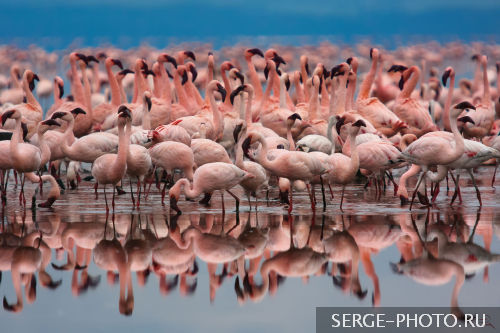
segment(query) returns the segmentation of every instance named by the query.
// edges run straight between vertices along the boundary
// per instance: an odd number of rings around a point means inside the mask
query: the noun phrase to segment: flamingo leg
[[[420,175],[417,182],[415,189],[412,196],[412,200],[411,201],[409,210],[411,211],[414,200],[418,191],[420,185],[426,173],[426,171],[423,171]]]
[[[331,196],[332,201],[334,198],[334,196],[332,188],[329,182],[327,183],[328,185]]]
[[[498,164],[496,164],[495,167],[492,179],[491,186],[492,187],[494,188],[495,179],[496,177],[496,173],[498,166]]]
[[[166,191],[167,183],[165,182],[161,191],[161,202],[163,206],[164,204],[164,199]]]
[[[440,183],[438,182],[435,184],[434,191],[432,191],[433,195],[432,196],[431,202],[434,203],[437,198],[438,195],[440,191]]]
[[[229,190],[226,190],[226,192],[227,192],[235,199],[236,203],[236,212],[239,212],[239,208],[240,200],[236,195]]]
[[[109,212],[108,201],[107,202],[106,189],[106,185],[104,185],[104,195],[106,207],[106,212]]]
[[[149,181],[149,186],[146,192],[146,186],[147,182],[145,182],[144,186],[145,196],[145,200],[147,200],[149,194],[154,178],[156,174],[156,166],[155,166],[152,173],[151,177]]]
[[[480,206],[482,206],[482,202],[480,192],[475,180],[473,173],[471,170],[472,169],[467,169],[468,172],[472,180],[472,182],[475,188],[477,196]]]
[[[133,193],[132,183],[132,179],[131,178],[129,179],[130,191],[131,198],[133,205],[133,210],[135,207],[135,201]]]
[[[140,178],[138,178],[137,187],[137,207],[139,210],[140,206],[140,202],[141,188],[141,183]]]
[[[224,217],[225,214],[225,208],[224,197],[224,193],[223,191],[219,192],[221,193],[221,197],[222,209],[222,213]],[[224,218],[222,219],[223,221],[224,224]]]
[[[115,191],[117,187],[115,186],[113,186],[113,190],[112,203],[112,207],[114,213],[115,207]]]
[[[454,204],[453,203],[459,193],[460,190],[458,185],[460,174],[458,174],[456,178],[453,178],[455,185],[455,191],[453,195],[452,200],[450,204]]]
[[[293,189],[291,186],[289,193],[290,191],[289,196],[289,203],[288,214],[292,214],[291,213],[293,209]]]
[[[341,198],[340,205],[340,209],[343,213],[343,207],[342,209],[344,196],[345,190],[345,185],[343,185],[342,187]]]
[[[311,191],[310,185],[307,182],[306,187],[308,191],[309,196],[311,204],[311,209],[314,210],[315,210],[315,201],[313,197],[313,195]]]
[[[94,186],[95,195],[95,199],[98,200],[98,191],[97,193],[98,187],[98,183],[96,182]]]
[[[326,206],[327,206],[326,202],[326,198],[324,186],[322,177],[320,175],[321,188],[322,192],[323,208],[323,212],[327,211],[326,210]]]

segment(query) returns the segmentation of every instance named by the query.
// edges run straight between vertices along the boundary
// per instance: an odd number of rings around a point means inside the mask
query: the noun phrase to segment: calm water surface
[[[434,206],[429,209],[416,205],[412,214],[393,195],[392,185],[379,200],[372,188],[365,189],[362,183],[347,187],[343,213],[338,209],[340,197],[338,189],[334,188],[334,199],[326,190],[327,210],[322,212],[321,192],[317,190],[318,206],[313,214],[306,192],[295,195],[292,215],[274,199],[278,194],[271,190],[269,202],[259,197],[258,212],[251,211],[240,188],[235,191],[242,199],[241,211],[236,215],[233,198],[225,196],[225,214],[222,213],[220,195],[215,193],[210,207],[206,208],[195,202],[180,201],[181,216],[171,216],[168,204],[162,205],[158,191],[154,188],[140,210],[133,210],[128,193],[117,198],[115,211],[106,217],[102,189],[99,200],[95,201],[92,182],[82,182],[77,190],[67,190],[51,209],[24,210],[19,206],[12,178],[3,220],[0,296],[5,296],[4,307],[16,303],[16,290],[10,267],[29,266],[30,257],[25,255],[17,261],[7,254],[6,240],[8,235],[26,235],[38,231],[43,232],[41,251],[44,256],[41,267],[32,278],[26,275],[17,280],[18,292],[25,299],[17,314],[0,309],[2,331],[42,331],[103,332],[159,329],[163,331],[190,332],[216,329],[220,332],[269,332],[273,331],[310,332],[315,328],[315,306],[450,306],[455,277],[443,285],[431,286],[417,282],[405,274],[398,274],[395,264],[429,256],[419,240],[438,230],[450,242],[477,244],[492,253],[500,253],[500,193],[490,186],[493,167],[482,167],[476,173],[484,205],[479,208],[474,189],[466,174],[462,175],[462,202],[449,206],[453,188],[446,196],[446,184],[441,183],[441,192]],[[227,236],[237,238],[243,233],[259,233],[264,241],[247,246],[247,254],[255,258],[246,260],[246,273],[238,276],[237,263],[207,264],[189,248],[181,251],[169,237],[175,238],[191,224],[203,232],[219,236],[219,245],[227,241]],[[472,255],[462,262],[467,277],[458,297],[459,306],[500,306],[500,266],[495,264],[493,256]],[[67,251],[61,248],[61,234],[71,248],[70,234],[78,246],[72,249],[77,266],[64,270],[54,269],[67,263]],[[103,256],[93,248],[105,235],[110,242],[116,234],[118,254],[113,257],[108,250]],[[292,253],[312,254],[316,263],[313,273],[303,276],[303,263]],[[260,273],[264,266],[270,269],[268,289],[262,288],[263,278]],[[442,256],[435,241],[428,243],[427,248],[433,255]],[[289,266],[290,276],[275,274],[276,267]],[[353,241],[345,244],[330,237],[335,234]],[[28,185],[25,196],[31,197],[35,187]],[[214,255],[218,249],[194,249]],[[283,261],[270,260],[281,252]],[[359,268],[359,286],[355,277],[356,266]]]

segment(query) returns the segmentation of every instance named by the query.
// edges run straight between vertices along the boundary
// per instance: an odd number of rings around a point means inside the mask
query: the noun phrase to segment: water
[[[421,255],[421,247],[414,225],[424,238],[425,220],[429,219],[428,232],[436,226],[446,233],[451,241],[458,239],[466,241],[472,236],[472,242],[481,246],[490,246],[491,253],[500,253],[500,242],[497,236],[500,210],[498,193],[490,185],[493,167],[481,167],[476,174],[484,205],[479,209],[473,185],[466,175],[462,175],[462,202],[450,207],[449,203],[453,189],[446,196],[446,184],[441,183],[441,193],[430,211],[417,204],[411,214],[394,195],[391,185],[378,200],[372,188],[365,189],[362,181],[347,187],[343,213],[339,210],[340,190],[334,187],[334,200],[326,188],[327,210],[322,212],[321,191],[316,191],[318,202],[315,214],[311,210],[307,193],[294,195],[294,209],[290,217],[285,207],[272,200],[268,203],[264,197],[259,198],[258,212],[251,211],[240,188],[235,191],[242,199],[239,215],[235,213],[233,197],[225,195],[225,214],[222,213],[220,195],[215,193],[210,207],[206,208],[195,202],[180,201],[179,206],[183,214],[177,217],[169,215],[169,204],[161,205],[160,195],[154,186],[148,200],[142,202],[141,210],[132,210],[129,194],[117,197],[115,211],[106,218],[102,189],[95,201],[92,182],[82,182],[77,190],[67,190],[51,209],[37,209],[35,214],[28,208],[25,212],[18,204],[18,192],[11,177],[3,231],[18,234],[41,230],[44,241],[58,247],[58,237],[64,228],[74,228],[77,221],[92,227],[92,232],[101,235],[106,231],[107,239],[113,239],[113,230],[123,245],[132,238],[150,239],[149,245],[169,234],[169,228],[185,229],[191,224],[217,235],[228,233],[236,238],[248,224],[269,232],[268,249],[286,251],[290,248],[290,229],[293,235],[293,246],[297,248],[312,247],[321,249],[321,233],[325,239],[345,227],[355,239],[360,251],[359,278],[364,297],[358,297],[349,290],[351,265],[338,266],[331,263],[307,277],[281,277],[271,274],[270,290],[259,303],[252,299],[256,289],[245,288],[242,279],[238,278],[240,294],[245,294],[244,300],[237,298],[235,265],[227,264],[225,277],[221,263],[211,278],[206,263],[196,257],[198,272],[193,273],[193,264],[186,265],[187,274],[162,276],[156,273],[158,266],[150,263],[151,271],[144,284],[144,274],[132,273],[133,299],[124,297],[122,313],[126,307],[131,316],[120,314],[118,277],[99,268],[91,256],[86,269],[65,271],[55,270],[49,263],[46,268],[54,283],[62,282],[55,290],[42,286],[40,272],[36,274],[36,297],[32,292],[29,303],[25,297],[23,310],[16,314],[0,310],[3,331],[64,331],[85,332],[90,329],[97,332],[130,331],[140,329],[185,332],[207,330],[246,332],[267,332],[276,331],[303,332],[312,331],[315,324],[315,306],[449,306],[455,278],[442,286],[430,286],[418,283],[407,276],[393,273],[390,263],[398,263],[403,255],[408,260]],[[500,266],[491,263],[487,270],[481,269],[467,279],[459,294],[459,306],[500,306],[499,296]],[[16,296],[10,271],[3,271],[0,292],[10,304],[15,303]],[[63,250],[52,249],[50,263],[62,266],[67,260]],[[252,271],[258,272],[253,278],[254,286],[260,285],[262,280],[259,270],[265,258],[255,261]],[[86,264],[82,249],[75,251],[81,265]],[[30,183],[25,194],[29,199],[35,188]],[[276,198],[278,193],[274,189],[270,194],[271,199]],[[428,248],[435,252],[435,243]],[[128,180],[123,187],[128,190]],[[330,276],[333,268],[335,279]]]

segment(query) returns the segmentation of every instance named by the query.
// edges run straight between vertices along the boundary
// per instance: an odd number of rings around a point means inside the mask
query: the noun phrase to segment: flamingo
[[[10,69],[10,79],[12,86],[10,89],[5,90],[0,93],[0,104],[12,103],[13,104],[19,104],[23,102],[24,93],[22,85],[20,81],[21,76],[20,73],[20,69],[17,64],[13,64]]]
[[[111,90],[111,103],[102,103],[93,108],[93,119],[94,123],[102,123],[108,115],[112,114],[114,110],[118,108],[121,103],[127,103],[121,101],[120,87],[116,78],[112,71],[112,67],[116,66],[123,70],[123,66],[120,60],[109,57],[105,60],[106,71],[108,76],[109,83]]]
[[[406,148],[402,153],[401,157],[410,163],[417,164],[422,167],[422,172],[417,182],[417,185],[412,197],[412,202],[414,199],[421,182],[428,170],[429,166],[436,165],[445,165],[451,163],[460,157],[464,151],[464,140],[458,130],[457,121],[469,122],[472,121],[467,115],[458,119],[464,109],[474,108],[474,106],[468,102],[463,102],[456,105],[450,113],[450,122],[454,139],[452,142],[445,138],[439,136],[423,137],[415,141]],[[411,210],[412,203],[411,202],[410,207]]]
[[[232,164],[219,162],[205,164],[197,168],[193,176],[193,180],[192,185],[187,178],[180,178],[169,191],[170,203],[170,207],[178,213],[181,212],[177,205],[181,191],[181,186],[182,186],[187,197],[193,198],[203,193],[211,193],[216,190],[225,191],[229,193],[236,201],[236,210],[239,211],[239,198],[229,190],[245,179],[255,177],[250,173],[243,170]],[[224,212],[224,202],[222,199],[223,210]]]
[[[106,211],[110,210],[109,209],[106,197],[106,185],[111,184],[115,186],[119,183],[126,173],[127,165],[127,158],[130,142],[131,111],[125,106],[120,106],[118,110],[120,114],[120,120],[118,124],[119,128],[119,141],[117,154],[107,153],[97,158],[93,163],[91,172],[96,181],[95,189],[97,194],[97,188],[99,183],[104,185],[104,194],[106,201]],[[115,189],[113,186],[113,193],[112,206],[114,210],[114,199]],[[127,126],[126,130],[123,129]]]

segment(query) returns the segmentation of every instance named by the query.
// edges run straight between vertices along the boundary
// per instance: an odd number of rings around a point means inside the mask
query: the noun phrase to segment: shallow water
[[[276,331],[303,332],[312,331],[315,326],[315,306],[449,306],[455,279],[438,286],[429,286],[414,281],[411,277],[395,273],[389,264],[424,256],[419,238],[437,228],[443,231],[451,241],[469,241],[500,254],[500,213],[499,194],[490,185],[493,167],[482,167],[475,173],[484,204],[479,208],[474,188],[467,175],[462,173],[462,203],[449,204],[453,190],[452,183],[447,196],[445,182],[435,204],[429,210],[416,203],[412,213],[393,194],[393,185],[388,185],[386,192],[378,200],[373,188],[364,188],[362,181],[347,187],[343,212],[339,210],[340,190],[334,187],[334,199],[326,188],[327,208],[323,213],[320,189],[316,189],[317,203],[315,214],[311,209],[307,193],[295,194],[292,216],[288,216],[287,207],[276,202],[276,189],[270,192],[271,201],[267,202],[263,193],[258,202],[258,212],[251,210],[240,188],[234,192],[241,197],[240,212],[236,215],[233,197],[225,194],[225,214],[222,213],[220,194],[214,194],[210,208],[180,199],[179,206],[184,214],[177,216],[170,215],[169,204],[162,205],[158,191],[154,185],[147,201],[142,200],[141,210],[132,210],[129,193],[117,197],[115,211],[107,217],[101,188],[95,201],[92,182],[82,182],[77,190],[67,190],[51,209],[40,208],[35,211],[21,209],[18,203],[18,192],[11,177],[3,222],[3,233],[26,234],[40,229],[43,241],[52,246],[50,263],[60,265],[66,263],[67,253],[60,248],[60,234],[78,225],[74,222],[84,222],[89,229],[85,235],[95,234],[93,245],[101,240],[105,230],[108,241],[113,239],[113,230],[122,247],[133,239],[143,239],[145,246],[158,246],[158,240],[184,229],[191,224],[211,234],[238,237],[249,225],[267,233],[268,241],[262,258],[250,266],[247,259],[247,271],[252,275],[244,287],[243,275],[237,280],[236,264],[218,265],[216,274],[209,274],[209,265],[197,257],[197,273],[191,259],[184,267],[184,275],[163,274],[160,265],[149,262],[150,274],[132,272],[132,283],[128,285],[129,296],[120,301],[120,276],[108,273],[96,265],[90,250],[75,249],[77,261],[84,269],[55,270],[47,261],[46,269],[56,287],[52,289],[43,285],[39,271],[36,275],[36,287],[23,287],[24,307],[16,314],[1,310],[2,331],[9,332],[16,330],[29,331],[130,331],[136,329],[156,329],[189,332],[205,330],[248,332],[267,332]],[[355,240],[361,257],[359,268],[360,298],[350,291],[352,264],[339,265],[329,262],[308,277],[279,276],[271,274],[269,291],[257,302],[257,291],[262,279],[259,270],[266,257],[272,257],[279,251],[311,247],[318,251],[325,251],[322,241],[345,228]],[[470,273],[459,293],[459,306],[500,306],[500,265],[493,264]],[[0,294],[11,304],[17,301],[11,271],[2,271]],[[29,199],[35,188],[31,183],[25,191]],[[427,246],[432,253],[436,253],[436,243]],[[128,317],[121,314],[120,310],[131,313]],[[123,188],[129,192],[127,179]]]

